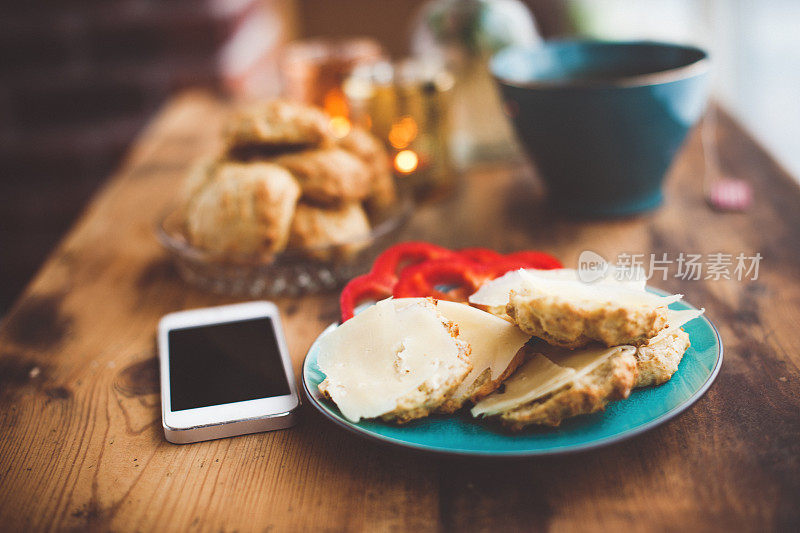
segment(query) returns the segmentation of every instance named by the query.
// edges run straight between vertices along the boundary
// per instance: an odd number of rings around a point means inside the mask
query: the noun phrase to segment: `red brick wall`
[[[188,86],[217,87],[216,54],[235,21],[236,14],[217,14],[205,0],[71,0],[33,1],[3,2],[0,22],[0,218],[0,315],[70,223],[94,188],[112,171],[126,148],[151,115],[172,91]]]

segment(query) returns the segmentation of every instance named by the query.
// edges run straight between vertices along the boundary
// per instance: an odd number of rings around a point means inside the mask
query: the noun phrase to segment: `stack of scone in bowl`
[[[353,273],[352,268],[337,274],[336,268],[353,264],[361,251],[372,244],[381,225],[400,215],[401,205],[385,148],[381,142],[365,130],[354,128],[343,138],[336,138],[330,128],[330,117],[320,109],[284,101],[272,101],[237,109],[230,116],[223,129],[224,149],[222,154],[206,159],[194,167],[184,184],[180,207],[171,225],[162,227],[162,240],[172,252],[177,250],[179,270],[189,279],[223,292],[258,294],[279,293],[300,281],[305,290],[333,286]],[[243,264],[261,268],[260,272],[243,270]],[[322,271],[312,263],[326,263]],[[226,267],[238,265],[235,272]]]

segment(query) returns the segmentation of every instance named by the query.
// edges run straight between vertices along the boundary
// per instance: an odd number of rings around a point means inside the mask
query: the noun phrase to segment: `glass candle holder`
[[[339,137],[343,137],[350,131],[350,113],[342,87],[345,80],[357,66],[374,64],[384,57],[384,51],[380,44],[370,38],[345,38],[341,39],[315,39],[296,41],[288,44],[283,53],[280,64],[284,98],[290,99],[322,107],[332,117],[331,124],[334,134]]]
[[[428,0],[420,9],[412,33],[412,50],[416,56],[442,61],[445,66],[454,73],[457,81],[453,96],[454,150],[458,163],[464,167],[480,161],[501,159],[519,155],[512,126],[503,112],[500,94],[490,74],[488,63],[491,56],[504,48],[516,45],[529,46],[541,41],[529,8],[521,0]]]
[[[417,199],[427,199],[441,196],[451,191],[456,184],[457,175],[453,165],[450,147],[451,130],[450,115],[452,91],[454,84],[453,76],[438,64],[416,60],[405,60],[393,63],[385,61],[357,67],[344,84],[351,119],[385,141],[391,152],[394,169],[399,181],[412,189]]]

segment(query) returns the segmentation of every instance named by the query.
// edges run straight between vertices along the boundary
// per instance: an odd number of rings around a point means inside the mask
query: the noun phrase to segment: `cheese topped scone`
[[[318,365],[327,378],[319,385],[320,391],[336,403],[345,418],[354,422],[364,419],[379,418],[400,423],[426,416],[440,407],[462,382],[472,368],[470,361],[470,344],[459,337],[458,327],[439,313],[433,301],[420,298],[402,301],[384,300],[358,314],[321,339],[319,348]]]
[[[580,281],[577,269],[560,268],[547,270],[533,269],[522,269],[510,271],[502,276],[486,282],[468,299],[472,305],[507,319],[506,308],[512,290],[520,290],[531,276],[539,277],[545,280]],[[612,266],[605,276],[593,282],[594,284],[619,286],[644,292],[646,279],[643,272],[639,270],[628,271]]]
[[[530,336],[508,322],[483,311],[461,303],[439,300],[436,304],[437,309],[447,320],[452,322],[458,327],[460,339],[468,342],[471,347],[470,359],[473,368],[463,381],[440,407],[439,412],[455,412],[466,402],[473,402],[491,393],[523,362],[525,354],[522,349]],[[400,304],[410,299],[399,299],[394,301]]]
[[[508,318],[525,332],[540,338],[552,345],[569,348],[580,348],[595,340],[608,346],[644,344],[667,326],[666,311],[668,305],[681,299],[683,295],[674,295],[662,297],[623,285],[605,283],[589,284],[577,280],[549,278],[520,270],[519,283],[510,290],[505,312]],[[472,298],[475,303],[481,303],[484,299]]]
[[[537,353],[505,381],[503,388],[480,401],[470,410],[474,417],[488,417],[496,419],[509,429],[516,431],[531,425],[557,426],[566,418],[601,410],[611,401],[627,398],[635,381],[636,371],[635,348],[626,345],[611,348],[595,347],[572,351],[562,350],[547,347],[542,350],[546,353]]]

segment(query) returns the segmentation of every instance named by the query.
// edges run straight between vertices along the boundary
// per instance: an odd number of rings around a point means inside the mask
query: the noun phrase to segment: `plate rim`
[[[713,322],[704,314],[697,318],[704,320],[714,331],[718,354],[717,359],[706,381],[688,398],[684,402],[659,416],[633,429],[608,437],[581,444],[543,450],[521,451],[491,451],[448,449],[413,443],[374,433],[344,421],[330,413],[309,390],[307,380],[310,351],[321,337],[337,327],[338,322],[333,322],[320,333],[309,348],[303,360],[301,371],[301,381],[302,389],[310,404],[326,418],[342,428],[364,439],[386,445],[395,445],[406,449],[445,456],[492,458],[520,458],[565,455],[598,449],[636,437],[675,418],[698,401],[707,391],[716,379],[721,368],[724,357],[724,349],[719,331]],[[648,286],[647,289],[663,295],[670,293]],[[699,308],[683,300],[684,305],[696,310]]]

